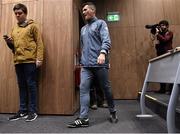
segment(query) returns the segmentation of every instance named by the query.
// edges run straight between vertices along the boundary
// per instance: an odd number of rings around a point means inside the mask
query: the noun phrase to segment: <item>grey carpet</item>
[[[109,115],[109,113],[107,109],[103,108],[98,108],[98,110],[90,110],[89,117],[90,115],[90,126],[86,128],[67,128],[66,125],[68,122],[72,121],[77,117],[78,113],[77,113],[73,116],[58,116],[40,115],[35,121],[31,122],[25,122],[24,120],[20,120],[11,122],[6,119],[10,116],[12,115],[8,114],[0,114],[0,133],[166,133],[167,131],[166,124],[165,120],[164,120],[158,116],[156,116],[152,118],[146,119],[142,119],[136,118],[136,114],[140,114],[139,103],[138,101],[134,100],[117,100],[116,103],[116,107],[118,111],[118,115],[119,121],[117,124],[111,124],[107,119]],[[151,111],[147,109],[147,113],[151,113]]]

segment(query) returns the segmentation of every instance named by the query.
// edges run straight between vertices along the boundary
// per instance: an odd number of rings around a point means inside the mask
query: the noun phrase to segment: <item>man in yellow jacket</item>
[[[32,20],[27,20],[27,7],[20,3],[14,6],[13,10],[16,18],[18,22],[16,26],[14,26],[11,33],[11,37],[4,35],[4,38],[8,46],[12,51],[14,55],[14,59],[15,67],[18,83],[19,88],[20,102],[19,111],[13,116],[8,119],[11,121],[17,120],[23,118],[27,120],[25,121],[32,121],[36,119],[37,117],[37,68],[41,66],[42,65],[44,48],[39,29],[36,23]]]

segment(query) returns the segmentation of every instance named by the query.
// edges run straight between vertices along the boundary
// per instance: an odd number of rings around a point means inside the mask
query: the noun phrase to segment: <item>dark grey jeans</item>
[[[37,71],[36,64],[34,63],[22,63],[24,64],[19,64],[15,65],[16,72],[18,83],[19,88],[20,102],[20,109],[18,109],[22,112],[27,112],[36,113],[37,111]]]

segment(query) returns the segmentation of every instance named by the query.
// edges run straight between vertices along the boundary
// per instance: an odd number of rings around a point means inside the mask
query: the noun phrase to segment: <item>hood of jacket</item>
[[[29,25],[30,24],[34,23],[34,20],[30,19],[28,20],[27,20],[20,24],[18,24],[18,26],[23,27],[25,27]]]

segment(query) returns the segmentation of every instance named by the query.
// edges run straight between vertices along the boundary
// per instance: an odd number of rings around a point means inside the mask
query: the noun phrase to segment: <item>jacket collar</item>
[[[97,17],[93,17],[93,18],[86,22],[89,24],[91,24],[97,20]]]
[[[26,20],[22,23],[19,24],[18,22],[18,25],[20,27],[25,27],[34,22],[31,18],[30,20]]]

